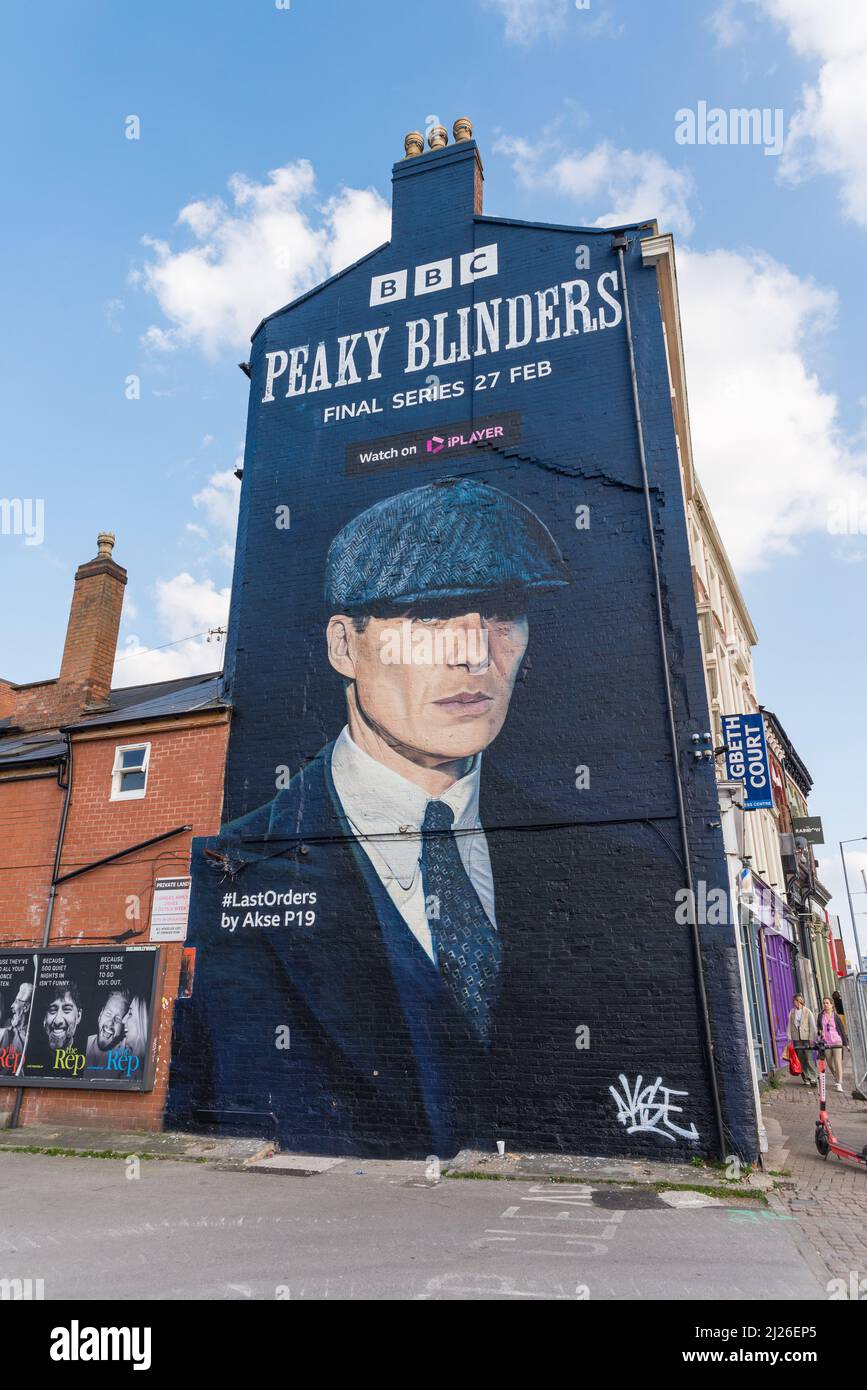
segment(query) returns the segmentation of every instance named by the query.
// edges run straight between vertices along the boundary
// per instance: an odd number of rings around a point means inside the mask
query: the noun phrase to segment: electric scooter
[[[820,1155],[826,1160],[831,1152],[840,1159],[850,1159],[867,1169],[867,1144],[860,1153],[840,1143],[836,1138],[831,1128],[827,1111],[826,1092],[827,1087],[825,1054],[827,1046],[820,1035],[816,1045],[819,1079],[818,1087],[819,1093],[819,1114],[815,1131],[815,1144]]]

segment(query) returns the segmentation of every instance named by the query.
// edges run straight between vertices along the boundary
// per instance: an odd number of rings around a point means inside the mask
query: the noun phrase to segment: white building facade
[[[766,1002],[772,993],[773,964],[763,956],[765,941],[785,955],[798,952],[795,926],[785,898],[786,882],[781,856],[779,815],[777,809],[743,811],[743,783],[726,781],[722,728],[723,715],[758,713],[759,705],[751,656],[757,634],[694,466],[673,237],[665,233],[641,242],[644,263],[656,265],[665,331],[673,414],[680,459],[683,491],[720,802],[721,823],[729,870],[730,921],[737,940],[744,1010],[751,1047],[755,1105],[762,1149],[768,1147],[761,1114],[759,1082],[780,1064],[781,1039]],[[784,1008],[781,989],[777,1014]]]

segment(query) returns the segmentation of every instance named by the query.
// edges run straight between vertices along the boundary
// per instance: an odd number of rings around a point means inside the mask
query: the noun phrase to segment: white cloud
[[[839,57],[867,47],[867,9],[862,0],[833,0],[827,4],[817,3],[817,0],[757,0],[763,10],[770,16],[785,25],[789,32],[789,40],[798,52],[806,56]]]
[[[574,22],[570,32],[581,38],[594,38],[602,36],[618,36],[624,27],[615,23],[609,10],[601,7],[605,0],[483,0],[484,7],[499,14],[505,22],[505,37],[507,41],[527,46],[541,38],[554,38],[563,33],[570,19]]]
[[[186,570],[170,578],[157,580],[152,591],[154,628],[158,634],[150,646],[134,634],[127,635],[117,654],[113,684],[126,686],[163,680],[220,669],[225,638],[206,639],[207,630],[227,626],[230,592],[229,587],[218,588],[210,577],[196,579]],[[215,558],[230,568],[233,562],[240,486],[232,468],[213,473],[206,484],[192,499],[207,524],[189,521],[183,527],[187,537],[195,537],[204,544],[209,563]],[[123,617],[126,625],[138,618],[138,610],[127,602]]]
[[[562,31],[570,8],[574,8],[571,0],[484,0],[485,7],[500,13],[505,22],[505,36],[508,41],[528,45],[543,36],[555,36]]]
[[[312,167],[304,160],[272,172],[263,185],[237,174],[230,180],[231,206],[220,199],[196,200],[182,209],[176,221],[197,243],[189,249],[174,251],[166,240],[144,238],[152,258],[130,279],[154,294],[169,324],[149,327],[143,343],[155,352],[169,352],[189,343],[212,355],[227,347],[245,345],[258,320],[388,239],[391,213],[374,190],[344,189],[318,208],[314,202],[314,180]],[[119,653],[114,682],[129,685],[211,670],[222,662],[222,644],[190,635],[227,624],[229,588],[218,588],[210,577],[196,579],[186,570],[170,578],[158,580],[153,589],[155,639],[151,650],[134,633],[127,636]],[[202,520],[186,522],[185,535],[208,544],[209,557],[232,565],[240,488],[232,467],[214,472],[192,499]],[[200,444],[206,450],[216,441],[207,433]]]
[[[324,257],[324,272],[326,276],[333,275],[389,239],[391,232],[391,209],[375,190],[344,189],[324,205],[323,212],[326,223]],[[315,284],[322,277],[317,271],[309,284]]]
[[[261,185],[239,173],[229,179],[230,203],[217,198],[192,202],[179,211],[177,224],[192,235],[195,244],[175,251],[164,239],[142,238],[152,257],[132,276],[133,282],[153,294],[170,326],[152,325],[143,336],[145,346],[161,352],[192,343],[211,357],[226,349],[244,347],[261,319],[388,239],[391,212],[376,190],[343,189],[322,206],[316,205],[314,171],[308,161],[301,160],[272,171]]]
[[[829,508],[851,497],[867,508],[867,458],[857,453],[844,435],[839,422],[837,398],[823,386],[810,360],[817,336],[833,322],[836,296],[809,279],[802,279],[764,253],[704,252],[678,251],[681,304],[695,463],[735,569],[746,572],[793,548],[797,537],[810,532],[828,532]],[[861,539],[841,538],[840,545],[861,547]]]
[[[230,592],[228,587],[218,590],[211,579],[198,581],[185,571],[168,580],[159,580],[155,587],[157,610],[163,629],[168,633],[170,640],[179,640],[197,632],[224,625],[227,618]]]
[[[720,46],[729,47],[742,40],[747,35],[747,28],[738,12],[742,0],[721,0],[708,16],[708,25],[714,33]]]
[[[830,4],[812,0],[741,0],[742,18],[736,18],[732,0],[725,0],[713,23],[731,32],[730,42],[746,33],[744,22],[749,4],[754,15],[757,10],[784,27],[791,47],[801,58],[819,65],[816,74],[802,89],[799,106],[789,120],[786,143],[779,169],[779,177],[794,184],[821,173],[838,177],[843,213],[861,226],[867,228],[867,3],[863,0],[830,0]]]
[[[204,674],[222,669],[223,641],[208,643],[203,639],[186,642],[160,650],[148,650],[136,635],[128,635],[118,650],[113,676],[113,686],[120,688],[176,679],[191,675]]]
[[[573,201],[577,220],[586,226],[603,226],[657,218],[662,229],[687,234],[693,229],[693,219],[689,204],[694,194],[693,176],[686,170],[676,169],[655,152],[619,149],[606,139],[585,152],[566,152],[555,142],[543,139],[532,143],[522,138],[504,137],[497,142],[496,150],[511,159],[514,172],[520,184],[533,191],[551,191]]]
[[[813,357],[818,336],[835,321],[835,293],[797,275],[765,254],[721,251],[702,254],[679,249],[678,261],[696,465],[736,570],[752,569],[796,547],[797,538],[812,532],[829,533],[834,516],[867,516],[867,461],[863,440],[849,441],[841,427],[837,397],[821,383]],[[528,188],[570,198],[578,221],[596,226],[657,216],[662,229],[686,232],[692,227],[690,175],[670,167],[658,154],[619,150],[606,141],[587,151],[566,152],[556,130],[533,142],[512,138],[502,139],[497,148],[511,159],[518,181]],[[863,555],[863,536],[833,536],[834,554],[851,561]]]
[[[121,329],[120,317],[125,309],[125,304],[120,298],[111,298],[106,302],[105,309],[106,320],[109,327],[113,332],[119,333]]]
[[[208,642],[205,636],[192,636],[227,624],[230,592],[228,587],[218,590],[210,579],[197,581],[186,571],[170,579],[158,581],[154,590],[159,628],[171,645],[156,644],[159,649],[148,649],[135,634],[127,636],[117,655],[113,683],[117,686],[129,686],[207,672],[221,668],[224,641]]]
[[[193,504],[203,511],[209,523],[225,533],[234,541],[240,496],[240,482],[234,475],[234,470],[230,468],[213,474],[204,488],[193,496]]]
[[[151,325],[141,337],[141,342],[144,347],[155,352],[171,352],[175,350],[178,344],[176,336],[171,330],[165,330],[155,325]],[[154,391],[154,395],[158,396],[173,395],[175,391]]]
[[[795,184],[818,173],[835,175],[840,181],[840,199],[845,216],[867,229],[867,48],[866,44],[863,52],[822,64],[816,85],[804,87],[801,107],[791,119],[780,168],[780,176]]]
[[[833,845],[816,847],[818,878],[833,895],[828,909],[831,916],[839,915],[847,957],[854,967],[856,959],[855,943],[839,848]],[[861,876],[862,869],[867,874],[867,850],[863,849],[856,843],[850,843],[845,846],[847,870],[862,953],[867,957],[867,901]]]

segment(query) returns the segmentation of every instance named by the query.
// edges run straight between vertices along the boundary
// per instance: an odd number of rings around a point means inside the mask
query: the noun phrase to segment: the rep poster
[[[153,1016],[160,956],[158,948],[112,948],[94,947],[0,953],[0,1083],[71,1088],[148,1090],[152,1082]]]
[[[0,952],[0,1083],[17,1075],[23,1060],[29,1027],[36,969],[35,952]]]

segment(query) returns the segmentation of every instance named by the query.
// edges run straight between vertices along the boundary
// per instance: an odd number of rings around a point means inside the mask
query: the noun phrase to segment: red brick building
[[[129,688],[110,687],[127,572],[112,559],[113,535],[100,534],[98,555],[77,570],[60,672],[57,678],[21,685],[0,678],[0,950],[106,945],[121,951],[149,942],[155,880],[186,875],[192,836],[211,834],[219,828],[229,714],[218,673]],[[153,1088],[139,1093],[0,1086],[0,1124],[58,1123],[155,1130],[161,1126],[167,1083],[173,1009],[184,943],[161,943],[153,1034]]]

